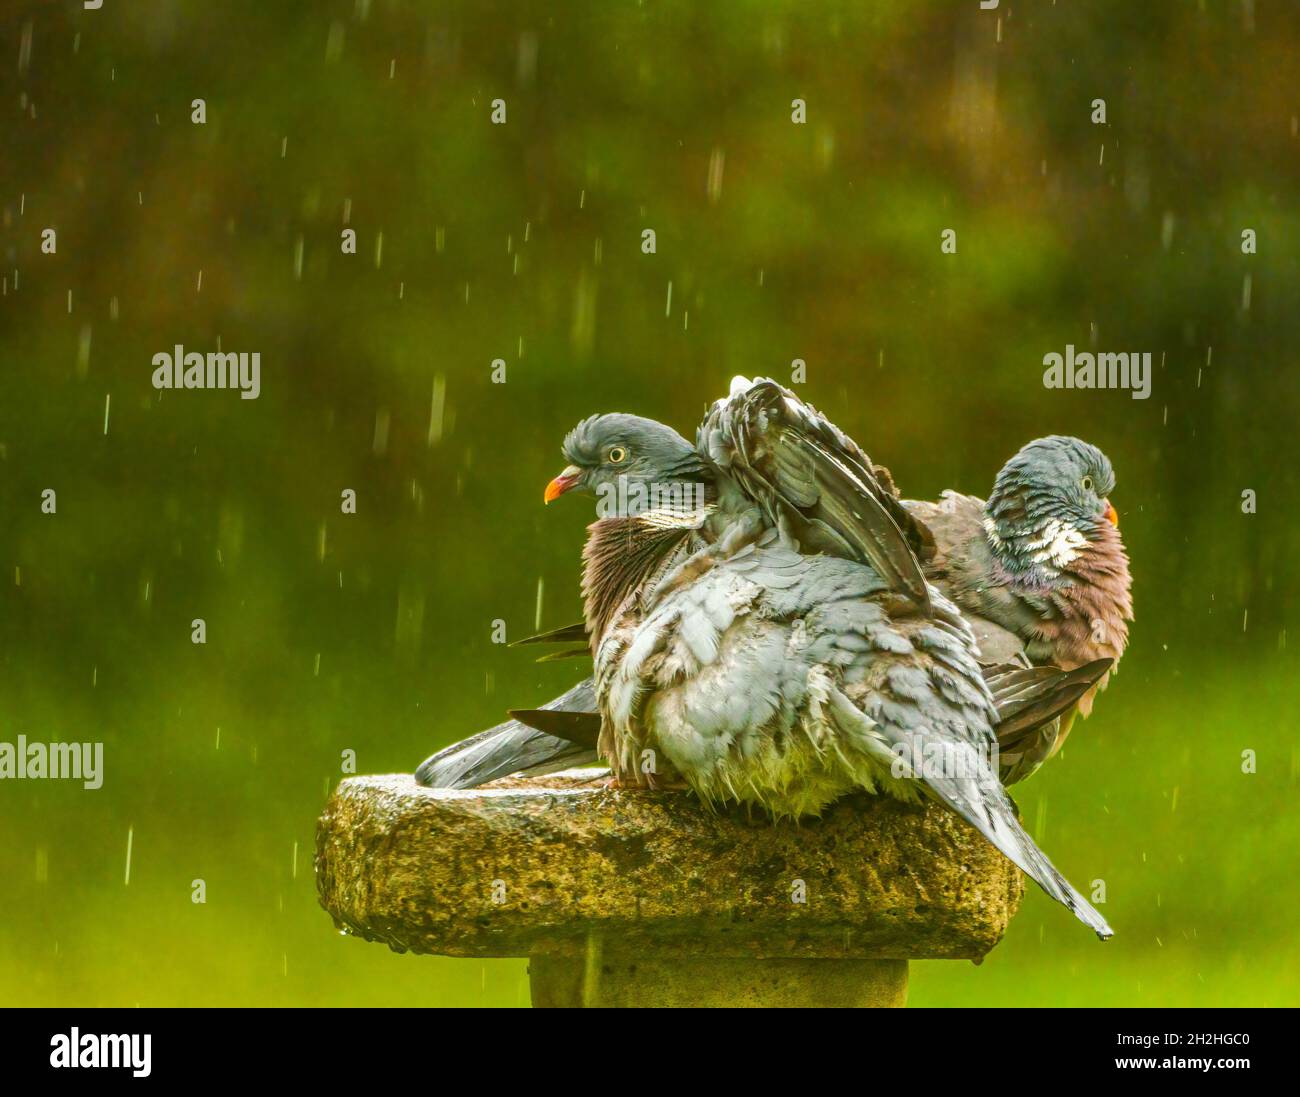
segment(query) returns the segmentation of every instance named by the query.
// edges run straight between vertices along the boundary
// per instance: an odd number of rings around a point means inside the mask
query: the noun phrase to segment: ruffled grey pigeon
[[[1070,672],[1094,666],[1103,658],[1116,666],[1126,646],[1133,610],[1128,560],[1118,530],[1118,514],[1108,498],[1116,483],[1111,463],[1098,448],[1073,437],[1051,436],[1028,443],[1000,470],[988,502],[947,490],[937,503],[905,501],[904,505],[928,540],[921,553],[927,577],[953,598],[973,627],[985,665],[1012,663],[1023,657],[1035,664],[1050,664]],[[1089,715],[1096,691],[1106,688],[1108,670],[1057,720],[1043,725],[999,728],[1003,783],[1025,778],[1061,748],[1076,714]]]
[[[997,710],[976,660],[974,639],[956,606],[924,580],[905,510],[858,447],[824,418],[772,381],[742,382],[706,416],[693,447],[667,426],[633,416],[607,414],[584,421],[564,441],[570,465],[547,489],[547,498],[582,487],[602,500],[583,553],[585,616],[595,662],[601,752],[621,782],[651,785],[678,774],[706,802],[741,802],[759,806],[777,818],[810,815],[853,790],[881,792],[909,801],[932,796],[957,812],[1102,938],[1112,930],[1025,834],[993,767]]]
[[[1127,559],[1117,531],[1118,517],[1108,498],[1115,485],[1110,462],[1097,448],[1074,438],[1054,436],[1029,443],[1000,470],[989,502],[947,490],[937,503],[904,500],[903,526],[929,580],[959,605],[979,644],[981,664],[997,702],[1000,776],[1006,786],[1026,778],[1061,747],[1077,712],[1088,715],[1094,694],[1124,650],[1132,608]],[[514,719],[439,751],[418,767],[417,779],[434,787],[468,788],[514,772],[544,773],[597,761],[594,683],[590,678],[539,710],[518,710]],[[579,623],[519,642],[577,644],[559,655],[589,655],[585,625]],[[894,493],[889,471],[876,465],[877,481]]]

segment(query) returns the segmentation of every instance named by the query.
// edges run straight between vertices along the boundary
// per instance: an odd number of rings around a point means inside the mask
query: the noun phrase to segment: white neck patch
[[[1086,539],[1073,525],[1053,517],[1043,526],[1040,537],[1026,541],[1028,549],[1034,550],[1032,560],[1039,565],[1059,571],[1075,560],[1079,554],[1079,550],[1087,544]]]
[[[1031,552],[1032,563],[1054,574],[1061,571],[1076,559],[1088,541],[1072,524],[1053,517],[1038,531],[1016,531],[1014,538],[1018,541],[1024,537],[1024,544]],[[994,520],[987,516],[983,523],[990,546],[996,551],[1003,547],[1004,541],[998,534]]]

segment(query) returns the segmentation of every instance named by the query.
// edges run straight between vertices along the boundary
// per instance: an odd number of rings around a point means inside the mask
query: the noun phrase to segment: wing
[[[510,647],[549,643],[578,643],[587,644],[589,637],[586,628],[585,623],[580,621],[575,623],[534,635],[511,643]]]
[[[571,711],[542,708],[531,710],[510,710],[511,717],[528,726],[546,734],[595,752],[601,725],[600,715],[595,712]]]
[[[536,663],[544,663],[560,661],[567,659],[585,657],[590,658],[591,652],[588,646],[576,648],[571,648],[549,653],[537,658]]]
[[[788,528],[805,553],[823,552],[871,565],[894,590],[928,613],[931,601],[916,553],[923,551],[923,539],[895,495],[887,471],[877,468],[856,444],[815,409],[772,380],[759,379],[750,384],[737,377],[730,397],[715,404],[699,429],[696,445],[736,481],[742,492],[761,507],[770,523]]]
[[[986,670],[985,678],[993,693],[998,707],[999,721],[996,730],[999,745],[1000,773],[1005,786],[1027,778],[1059,749],[1068,734],[1073,721],[1073,711],[1079,700],[1107,674],[1114,662],[1106,657],[1067,671],[1051,666],[1028,667],[1006,666]]]
[[[537,775],[597,762],[596,752],[591,747],[539,731],[518,719],[513,719],[443,749],[424,761],[416,771],[417,782],[428,787],[460,789],[473,788],[492,780],[519,772]],[[596,702],[593,681],[589,678],[534,712],[572,712],[582,715],[595,708]]]
[[[509,647],[554,643],[580,643],[580,647],[573,647],[539,656],[536,661],[540,663],[560,661],[565,659],[590,656],[589,638],[584,621],[572,624],[512,642]],[[543,710],[524,710],[528,711],[545,711]]]

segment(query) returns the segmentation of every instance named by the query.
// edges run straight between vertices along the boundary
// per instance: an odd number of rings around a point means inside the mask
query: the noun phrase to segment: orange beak
[[[1113,505],[1107,499],[1107,507],[1104,516],[1114,527],[1118,528],[1119,520],[1118,514]]]
[[[544,493],[544,503],[548,504],[561,495],[575,487],[581,479],[583,470],[571,465],[565,468],[561,474],[550,481],[547,486]]]

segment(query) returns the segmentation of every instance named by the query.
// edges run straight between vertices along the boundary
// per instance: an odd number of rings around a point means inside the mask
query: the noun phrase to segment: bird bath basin
[[[528,957],[534,1006],[763,1005],[902,1006],[906,997],[909,958],[980,959],[1000,940],[1019,904],[1023,888],[1020,872],[967,824],[939,805],[916,807],[868,795],[843,800],[818,820],[775,824],[737,810],[712,813],[685,791],[608,790],[602,772],[574,770],[539,778],[511,778],[469,791],[427,789],[406,775],[362,776],[341,781],[317,825],[316,872],[320,902],[341,929],[400,951],[470,957]]]

